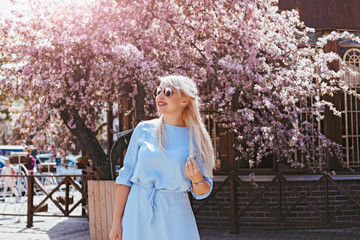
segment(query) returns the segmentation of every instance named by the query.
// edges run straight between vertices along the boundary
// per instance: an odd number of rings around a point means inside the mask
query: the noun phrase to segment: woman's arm
[[[125,206],[131,187],[125,185],[119,184],[118,184],[116,188],[115,208],[112,225],[111,231],[109,237],[110,240],[120,240],[122,239],[122,235],[121,222]]]
[[[210,190],[210,185],[207,181],[203,180],[202,180],[201,184],[194,184],[194,181],[192,184],[192,192],[196,195],[202,195],[208,193]]]
[[[113,218],[112,227],[109,237],[110,240],[122,240],[122,231],[121,224],[123,216],[124,210],[131,187],[133,183],[130,180],[133,175],[137,160],[140,147],[140,140],[142,132],[142,127],[144,123],[140,122],[136,127],[133,132],[131,136],[124,160],[124,164],[117,174],[119,174],[116,180],[117,187],[116,188],[116,193],[114,214]]]
[[[192,192],[196,195],[201,195],[205,194],[209,192],[211,188],[209,182],[205,181],[199,168],[196,162],[193,157],[189,157],[187,163],[186,161],[185,170],[185,174],[192,182]]]

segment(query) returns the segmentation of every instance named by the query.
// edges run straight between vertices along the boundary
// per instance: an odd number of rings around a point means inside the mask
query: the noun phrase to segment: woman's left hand
[[[186,177],[187,177],[194,183],[198,183],[202,181],[203,181],[203,177],[201,172],[196,162],[193,157],[189,157],[185,165],[185,173]]]

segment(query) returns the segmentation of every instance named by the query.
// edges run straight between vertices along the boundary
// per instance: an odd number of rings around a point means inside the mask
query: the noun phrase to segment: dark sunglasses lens
[[[155,97],[159,95],[161,92],[161,88],[157,87],[159,88],[155,88],[154,93]]]
[[[163,92],[165,97],[171,97],[172,95],[172,89],[169,87],[168,87],[164,89]],[[156,97],[160,95],[162,91],[163,90],[159,87],[157,88],[155,88],[154,92],[154,96]]]
[[[164,93],[164,94],[166,97],[170,97],[172,95],[172,91],[171,88],[167,88],[169,87],[165,88]]]

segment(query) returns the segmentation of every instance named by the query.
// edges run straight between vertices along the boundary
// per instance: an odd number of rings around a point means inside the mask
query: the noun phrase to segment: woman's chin
[[[159,113],[164,113],[166,110],[165,106],[161,107],[158,107],[157,109]]]

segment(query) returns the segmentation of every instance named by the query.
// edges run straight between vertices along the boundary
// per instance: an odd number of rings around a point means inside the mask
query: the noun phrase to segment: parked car
[[[7,160],[9,159],[5,156],[0,155],[0,173],[1,175],[1,170],[4,166],[5,168],[5,160]]]
[[[79,155],[68,155],[67,157],[66,155],[66,160],[64,164],[62,163],[61,163],[57,166],[57,170],[56,172],[57,174],[66,175],[80,175],[82,174],[82,170],[76,168],[76,164],[77,160],[76,159],[81,156]]]
[[[40,154],[36,155],[36,160],[37,164],[50,163],[56,163],[56,174],[67,175],[78,175],[82,174],[82,173],[81,169],[77,169],[76,166],[76,162],[77,157],[79,157],[82,155],[70,155],[66,156],[66,160],[63,164],[60,157],[59,159],[59,157],[54,158],[54,155],[50,153],[46,153],[44,154]]]
[[[37,164],[44,163],[52,162],[56,162],[57,164],[61,162],[61,158],[54,158],[54,155],[50,153],[47,153],[43,154],[38,154],[35,156],[36,162]]]
[[[7,155],[12,153],[13,152],[23,152],[25,148],[25,147],[21,145],[0,145],[0,151],[2,155]],[[32,149],[33,149],[33,147],[29,147]]]

